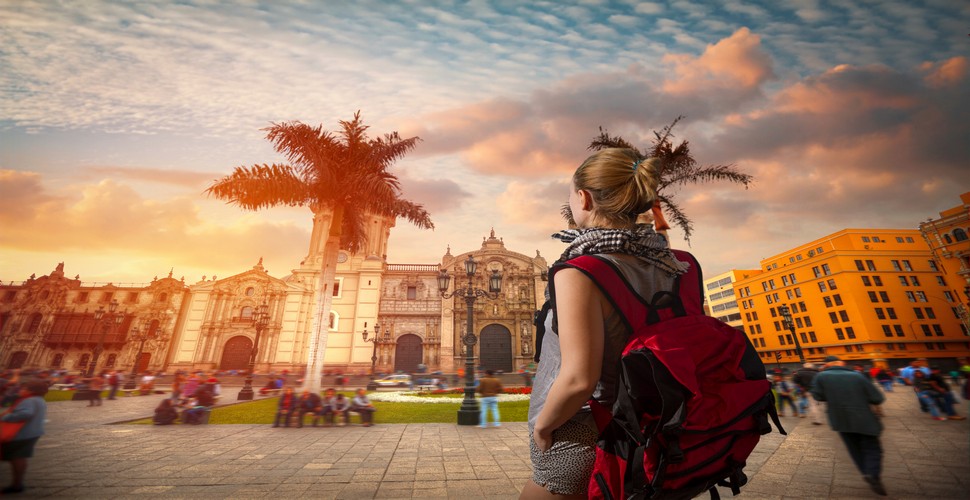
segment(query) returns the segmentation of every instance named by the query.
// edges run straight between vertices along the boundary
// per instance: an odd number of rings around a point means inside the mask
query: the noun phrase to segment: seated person
[[[139,390],[139,395],[147,395],[151,394],[154,388],[154,381],[155,377],[149,370],[141,379]]]
[[[292,387],[286,387],[283,391],[279,398],[278,405],[278,409],[274,421],[273,427],[279,427],[280,421],[282,420],[285,428],[290,426],[290,418],[292,414],[297,407],[298,400],[293,391]]]
[[[305,389],[300,396],[297,405],[298,416],[297,427],[303,427],[304,417],[308,412],[313,415],[312,426],[316,427],[323,414],[323,405],[321,397],[317,394]]]
[[[362,424],[365,428],[373,425],[373,413],[377,410],[369,400],[364,389],[358,389],[354,398],[351,400],[350,411],[354,411],[360,414]]]
[[[156,425],[169,425],[175,423],[178,417],[178,414],[171,398],[164,398],[161,402],[157,408],[156,406],[153,422]]]
[[[336,393],[330,400],[329,407],[329,411],[325,410],[325,417],[328,425],[346,425],[348,422],[348,412],[350,408],[350,402],[346,399],[342,393]],[[335,422],[335,417],[339,417],[343,422]],[[332,389],[327,391],[332,393]]]
[[[214,404],[214,398],[211,392],[206,387],[201,387],[195,391],[194,396],[187,405],[187,409],[183,411],[182,416],[183,423],[194,424],[201,424],[204,416]]]
[[[260,395],[267,395],[270,391],[282,389],[283,383],[283,378],[271,378],[264,387],[260,389]]]

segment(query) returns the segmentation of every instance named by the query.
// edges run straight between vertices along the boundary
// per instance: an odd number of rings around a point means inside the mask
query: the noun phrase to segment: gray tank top
[[[624,323],[621,312],[614,310],[604,320],[604,328],[605,338],[601,376],[592,395],[595,400],[609,408],[613,406],[616,396],[616,383],[618,376],[618,364],[630,332]],[[533,429],[537,418],[544,405],[549,392],[560,371],[562,359],[558,335],[552,331],[553,313],[546,315],[544,326],[545,332],[542,340],[540,361],[534,378],[528,418],[530,433]],[[623,254],[598,254],[614,264],[620,271],[626,281],[631,284],[640,296],[649,301],[657,291],[672,290],[675,279],[646,261],[637,257]],[[594,427],[596,426],[589,417],[590,407],[586,404],[572,419]]]

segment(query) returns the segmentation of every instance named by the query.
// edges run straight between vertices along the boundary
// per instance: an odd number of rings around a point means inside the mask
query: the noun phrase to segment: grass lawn
[[[50,390],[45,396],[44,398],[46,402],[51,402],[68,401],[72,400],[73,395],[78,391],[72,391]],[[106,396],[107,391],[102,391],[102,397]]]
[[[462,400],[462,396],[453,396],[454,403],[408,403],[374,402],[376,408],[375,423],[454,423]],[[209,424],[273,424],[279,398],[273,397],[250,402],[240,403],[213,409],[209,419]],[[509,422],[521,422],[527,420],[529,400],[498,403],[502,421]],[[151,424],[151,418],[131,422],[135,424]],[[349,396],[353,393],[344,393]]]

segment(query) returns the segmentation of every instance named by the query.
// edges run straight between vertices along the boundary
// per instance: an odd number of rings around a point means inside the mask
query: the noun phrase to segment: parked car
[[[411,387],[412,383],[411,376],[407,374],[394,374],[396,375],[391,375],[375,380],[375,383],[380,387]]]

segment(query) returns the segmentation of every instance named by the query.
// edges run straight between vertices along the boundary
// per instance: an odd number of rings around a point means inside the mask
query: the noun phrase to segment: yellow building
[[[915,358],[951,359],[970,354],[970,341],[955,311],[959,303],[933,254],[918,230],[845,229],[761,261],[761,269],[741,272],[734,285],[745,329],[765,363],[797,363],[799,346],[806,360],[819,360],[828,355],[837,355],[850,363],[885,365],[896,368]],[[781,313],[782,306],[790,307],[791,328],[787,328]]]
[[[743,329],[743,324],[739,307],[733,284],[746,273],[750,274],[750,271],[732,270],[704,280],[704,291],[706,311],[708,315],[716,318],[738,329]]]
[[[944,280],[950,288],[950,294],[963,303],[958,306],[957,314],[961,317],[965,332],[970,331],[970,237],[970,191],[960,196],[962,204],[941,212],[939,219],[930,219],[920,224],[919,229],[937,261],[940,265]]]

